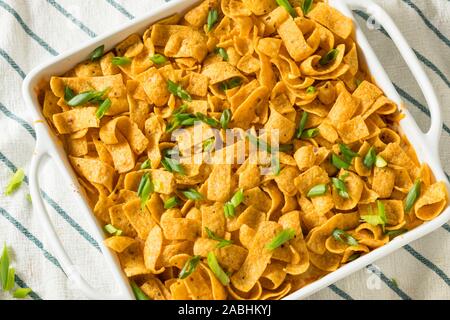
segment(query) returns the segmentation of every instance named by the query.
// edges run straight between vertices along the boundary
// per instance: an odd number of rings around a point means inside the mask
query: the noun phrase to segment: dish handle
[[[39,139],[39,136],[45,133],[41,126],[38,124],[36,129],[38,138],[36,143],[36,147],[32,157],[29,175],[29,181],[30,193],[33,200],[33,206],[34,214],[37,215],[39,221],[47,239],[51,250],[60,264],[68,279],[90,299],[99,300],[105,300],[128,299],[123,295],[106,295],[90,286],[80,273],[76,265],[72,262],[60,240],[51,221],[43,201],[40,189],[38,173],[42,161],[45,157],[56,158],[52,154],[51,146],[45,147],[45,139]]]
[[[441,135],[443,123],[439,101],[428,77],[424,71],[417,57],[400,31],[390,16],[378,5],[371,0],[333,0],[341,2],[344,5],[353,9],[361,9],[365,11],[370,15],[384,28],[391,38],[411,71],[423,93],[429,108],[431,120],[431,124],[429,130],[425,134],[425,139],[434,156],[439,160],[439,142]]]

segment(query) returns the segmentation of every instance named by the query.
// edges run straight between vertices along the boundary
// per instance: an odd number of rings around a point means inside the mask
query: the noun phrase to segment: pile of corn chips
[[[341,266],[387,243],[394,237],[438,216],[447,205],[447,191],[443,182],[435,182],[427,164],[419,164],[414,150],[398,129],[402,113],[370,79],[360,64],[351,20],[321,1],[314,1],[309,7],[297,1],[253,0],[206,0],[182,16],[172,16],[151,26],[143,35],[131,35],[111,51],[81,63],[61,77],[53,77],[41,95],[43,114],[60,139],[97,218],[106,226],[106,245],[117,253],[125,274],[151,299],[279,299],[337,269]],[[218,126],[219,135],[208,134],[197,152],[203,160],[206,154],[214,158],[221,148],[206,148],[225,135],[225,130],[240,133],[240,138],[228,148],[244,148],[246,155],[252,144],[246,132],[256,135],[257,130],[278,131],[281,145],[273,150],[278,160],[274,172],[262,175],[260,169],[268,164],[249,161],[178,162],[170,157],[170,151],[177,147],[182,153],[195,149],[188,136],[194,135],[194,119],[201,119],[204,132]],[[172,139],[173,128],[186,130],[188,137]]]

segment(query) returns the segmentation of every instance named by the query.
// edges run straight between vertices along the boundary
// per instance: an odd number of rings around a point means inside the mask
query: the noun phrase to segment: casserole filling
[[[53,77],[40,94],[43,115],[62,142],[95,215],[105,225],[106,245],[116,252],[138,298],[163,299],[279,299],[385,244],[400,235],[439,215],[448,204],[445,183],[436,181],[428,166],[419,162],[414,149],[400,130],[401,110],[377,87],[362,65],[353,35],[353,21],[322,1],[252,0],[206,0],[183,15],[174,15],[154,24],[142,35],[132,34],[107,53],[101,45],[83,62],[65,74]]]

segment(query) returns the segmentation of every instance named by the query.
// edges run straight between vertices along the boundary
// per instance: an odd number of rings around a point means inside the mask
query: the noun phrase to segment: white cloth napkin
[[[83,295],[70,284],[46,244],[45,235],[32,211],[31,204],[25,199],[29,189],[26,183],[12,197],[3,196],[3,190],[16,167],[28,170],[35,142],[34,133],[28,110],[21,96],[22,78],[36,66],[58,54],[78,46],[84,42],[132,19],[153,10],[165,2],[160,0],[0,0],[0,190],[0,246],[5,242],[11,247],[13,264],[17,273],[16,282],[17,286],[29,286],[34,290],[33,299],[84,299]],[[450,225],[446,226],[360,271],[313,295],[313,299],[450,299]],[[442,104],[445,123],[450,124],[450,89],[450,63],[450,2],[446,0],[377,0],[387,10],[416,52],[440,97]],[[50,162],[42,167],[41,181],[50,213],[64,244],[73,259],[87,279],[102,292],[107,293],[114,289],[113,280],[85,221],[84,216],[66,195],[66,187]],[[426,128],[429,123],[424,100],[417,85],[390,39],[377,28],[365,28],[367,16],[357,11],[357,17],[385,68],[421,127]],[[450,172],[450,129],[445,125],[441,140],[441,158],[445,168]],[[10,299],[11,295],[0,292],[0,299]]]

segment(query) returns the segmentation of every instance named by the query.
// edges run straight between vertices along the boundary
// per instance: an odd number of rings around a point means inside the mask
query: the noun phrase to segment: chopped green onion
[[[224,208],[224,214],[226,218],[233,218],[235,215],[235,207],[230,203],[225,203]]]
[[[278,155],[279,154],[274,154],[271,159],[271,164],[274,168],[273,174],[276,176],[278,176],[280,173],[281,172],[280,159]]]
[[[227,286],[230,282],[230,280],[228,276],[223,270],[219,264],[215,255],[213,252],[209,252],[207,257],[207,261],[210,268],[217,278],[222,284],[222,285]]]
[[[162,158],[161,163],[166,170],[170,172],[175,172],[180,174],[181,175],[185,175],[185,172],[183,167],[177,160],[170,157],[170,152],[173,150],[165,150],[163,160]]]
[[[99,107],[96,113],[96,115],[97,119],[101,119],[106,113],[110,108],[112,104],[111,100],[108,97],[107,99],[103,101],[103,102]]]
[[[342,179],[343,178],[338,178],[332,177],[334,178],[331,178],[334,188],[337,190],[340,197],[347,199],[349,198],[349,196],[345,183]]]
[[[296,138],[299,139],[301,138],[305,127],[308,120],[308,117],[309,115],[305,110],[302,115],[301,120],[300,119],[298,130],[297,128]]]
[[[235,77],[228,80],[224,81],[219,84],[219,89],[223,91],[229,90],[236,87],[240,86],[242,82],[242,79],[238,77]]]
[[[311,197],[310,198],[323,195],[327,192],[327,185],[325,184],[320,184],[311,188],[307,194],[307,197]]]
[[[233,196],[230,201],[231,204],[235,207],[237,207],[243,202],[244,198],[243,190],[241,189],[239,189]]]
[[[216,247],[218,248],[222,248],[232,244],[234,242],[231,240],[227,240],[219,237],[212,231],[207,227],[205,227],[205,230],[208,236],[208,238],[219,242]]]
[[[220,119],[220,123],[223,129],[226,130],[228,127],[230,121],[232,117],[232,113],[230,109],[227,109],[223,111],[221,116]]]
[[[375,166],[379,168],[383,168],[387,166],[387,164],[386,160],[379,155],[377,155],[376,158],[375,162]]]
[[[368,151],[363,160],[363,163],[366,168],[371,169],[375,163],[376,159],[376,152],[374,147],[372,146]]]
[[[332,235],[335,240],[348,244],[350,246],[356,246],[358,245],[358,241],[353,237],[349,234],[342,230],[337,228],[333,231]]]
[[[131,281],[131,286],[134,294],[136,298],[136,300],[150,300],[149,298],[142,290],[134,281]]]
[[[19,288],[15,290],[13,294],[13,297],[17,299],[22,299],[28,296],[28,294],[32,292],[32,289],[28,288]]]
[[[143,209],[145,206],[150,196],[154,191],[154,186],[149,173],[147,173],[142,176],[138,189],[137,194],[141,199],[141,208]]]
[[[129,58],[127,57],[113,57],[111,62],[112,62],[113,65],[120,66],[127,65],[131,63],[133,61]]]
[[[276,0],[277,4],[282,7],[294,18],[298,16],[297,12],[294,9],[291,5],[288,0]]]
[[[217,47],[215,51],[219,56],[221,56],[224,61],[229,61],[229,57],[227,52],[226,49],[219,47]]]
[[[213,137],[210,138],[205,140],[202,145],[202,148],[204,152],[208,152],[211,151],[214,146],[215,142],[215,138]]]
[[[7,285],[9,269],[10,262],[9,259],[9,255],[8,250],[6,244],[5,244],[3,249],[1,258],[0,259],[0,283],[3,289],[5,289]]]
[[[273,250],[281,246],[295,237],[295,230],[291,228],[290,228],[283,230],[274,237],[271,242],[266,245],[266,249],[271,250]]]
[[[13,268],[9,268],[7,277],[6,286],[3,287],[4,291],[9,291],[13,289],[15,284],[15,269]]]
[[[377,215],[369,214],[371,215],[365,215],[361,216],[361,219],[373,226],[381,225],[383,230],[385,229],[385,226],[387,222],[387,218],[386,216],[384,203],[379,200],[377,200]],[[370,206],[370,210],[372,210]]]
[[[339,144],[339,147],[342,154],[344,158],[347,163],[351,163],[352,159],[359,156],[360,155],[349,148],[349,147],[343,144]]]
[[[104,230],[108,233],[112,235],[118,236],[122,235],[122,230],[119,229],[115,227],[111,224],[108,224],[104,226]]]
[[[25,174],[23,169],[18,169],[14,174],[9,181],[8,185],[6,186],[5,195],[8,196],[12,194],[18,189],[19,189],[25,177]]]
[[[182,194],[187,198],[191,200],[201,200],[203,199],[203,195],[195,189],[191,188],[186,190],[181,191]]]
[[[385,234],[389,236],[390,239],[392,239],[408,231],[407,229],[399,229],[397,230],[390,230],[385,233]]]
[[[306,91],[307,94],[314,94],[317,90],[315,86],[309,86]]]
[[[75,98],[75,94],[74,92],[69,86],[65,86],[64,93],[64,99],[66,102],[70,101],[74,96]]]
[[[200,112],[197,112],[196,114],[196,118],[200,121],[214,128],[219,128],[221,127],[221,123],[215,119],[207,116]]]
[[[179,274],[179,279],[184,279],[186,278],[194,272],[196,268],[200,261],[201,257],[202,256],[196,255],[187,260],[185,264]]]
[[[306,15],[311,11],[311,9],[313,4],[313,0],[304,0],[302,6],[302,10],[305,16]]]
[[[89,57],[91,61],[95,61],[98,60],[103,57],[104,53],[104,49],[105,47],[106,46],[102,45],[93,50]]]
[[[279,146],[278,151],[281,152],[287,152],[292,151],[294,147],[293,144],[283,144]]]
[[[261,140],[253,135],[249,133],[247,135],[248,140],[259,149],[262,150],[266,151],[267,153],[271,153],[272,149],[266,142]]]
[[[392,284],[394,287],[398,287],[398,283],[397,283],[396,279],[393,278],[390,280]]]
[[[100,91],[96,91],[93,90],[89,91],[83,92],[75,96],[70,100],[67,103],[69,106],[74,107],[82,105],[90,102],[94,103],[103,102],[102,98],[105,94],[107,90]]]
[[[339,50],[335,49],[333,49],[331,50],[319,60],[319,64],[323,66],[324,66],[335,60],[339,53]]]
[[[348,259],[347,262],[351,262],[351,261],[355,260],[361,256],[362,255],[358,253],[354,253],[356,254],[352,254]]]
[[[421,180],[416,180],[413,186],[408,193],[405,200],[405,212],[408,213],[410,212],[414,204],[420,195],[421,189]]]
[[[151,167],[151,163],[150,159],[145,160],[141,165],[140,168],[142,170],[149,169]]]
[[[320,132],[318,128],[311,128],[313,129],[309,129],[305,131],[304,130],[301,136],[302,139],[311,139],[317,136]]]
[[[28,194],[27,193],[26,198],[29,203],[32,203],[32,198],[30,194]]]
[[[207,21],[207,32],[210,32],[213,28],[216,23],[217,23],[218,19],[218,11],[215,9],[213,9],[208,12]]]
[[[163,55],[159,54],[154,54],[150,59],[153,63],[159,65],[163,64],[167,62],[167,58]]]
[[[181,85],[179,85],[170,80],[168,80],[168,88],[169,92],[183,100],[190,102],[192,101],[192,98],[187,91],[182,88]]]
[[[178,205],[179,203],[179,202],[178,198],[174,196],[170,198],[165,201],[164,202],[164,209],[170,209]]]
[[[340,157],[333,153],[332,155],[331,162],[337,169],[348,169],[350,166],[351,165],[340,158]]]
[[[183,114],[187,111],[188,107],[187,103],[180,106],[180,107],[173,111],[172,116],[177,116],[175,115]]]

